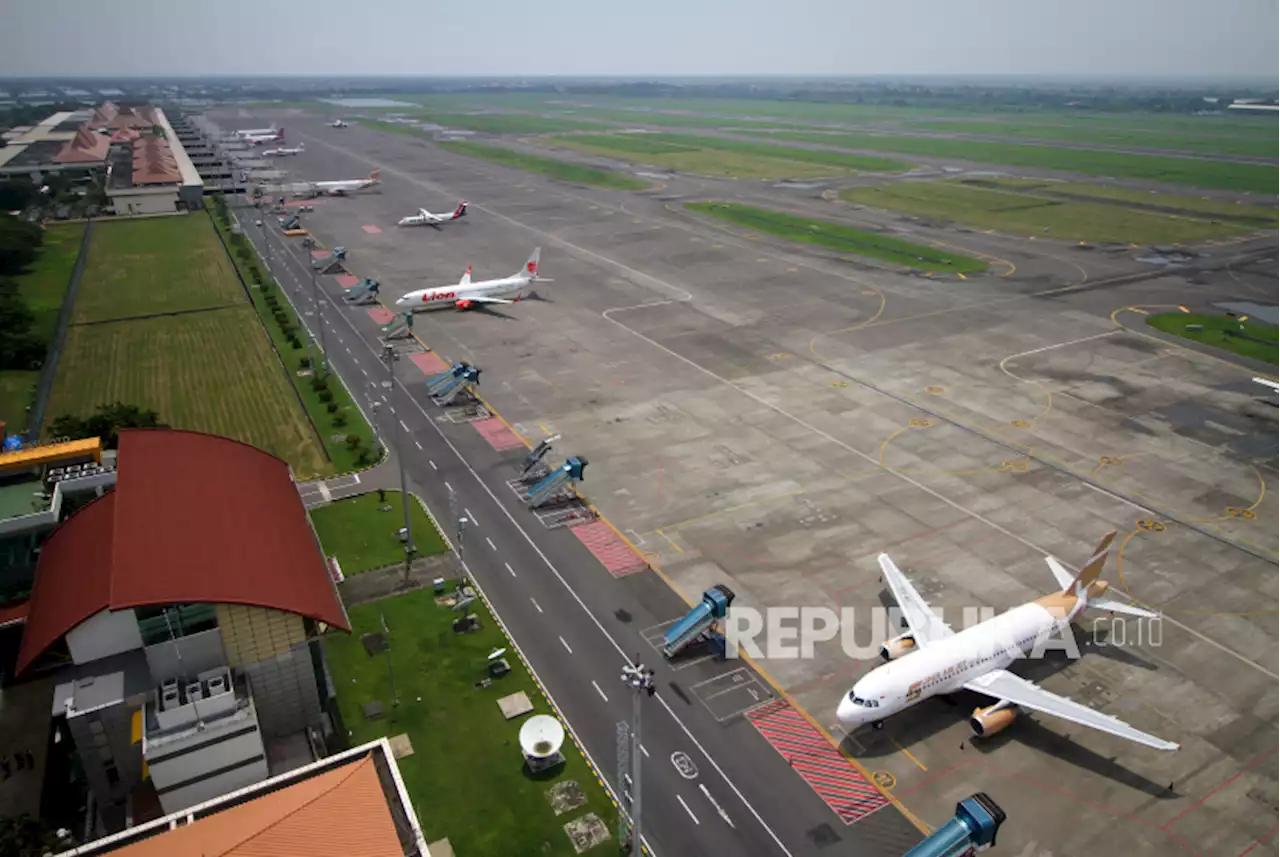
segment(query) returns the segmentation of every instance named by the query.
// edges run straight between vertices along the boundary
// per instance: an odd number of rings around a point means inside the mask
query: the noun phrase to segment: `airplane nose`
[[[846,695],[841,701],[837,709],[837,718],[842,723],[851,723],[856,720],[857,708]]]

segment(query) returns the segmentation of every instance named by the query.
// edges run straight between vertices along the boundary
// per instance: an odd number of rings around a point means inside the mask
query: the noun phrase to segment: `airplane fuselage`
[[[498,280],[486,281],[453,286],[418,290],[406,294],[395,302],[397,307],[414,311],[423,311],[446,308],[459,308],[467,305],[467,301],[476,298],[488,298],[510,300],[520,300],[530,280],[523,277],[510,277]]]
[[[969,682],[991,671],[1005,668],[1046,641],[1060,639],[1060,622],[1071,618],[1072,613],[1059,615],[1037,602],[1022,605],[925,647],[910,652],[874,669],[858,681],[838,706],[837,717],[844,724],[851,727],[881,720],[933,696],[953,693]],[[854,704],[854,698],[873,702],[871,706]]]

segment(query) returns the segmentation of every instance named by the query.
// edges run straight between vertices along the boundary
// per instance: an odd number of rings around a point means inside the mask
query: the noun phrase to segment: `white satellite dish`
[[[565,738],[565,730],[556,718],[548,715],[537,715],[527,720],[520,729],[519,742],[526,757],[531,760],[547,759],[558,754]]]

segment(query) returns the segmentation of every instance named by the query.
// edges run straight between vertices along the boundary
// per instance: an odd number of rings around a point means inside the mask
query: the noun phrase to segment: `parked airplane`
[[[262,137],[274,135],[278,133],[283,135],[283,128],[277,129],[274,125],[268,128],[252,129],[244,129],[233,132],[234,136],[242,138],[253,137]]]
[[[300,143],[297,147],[281,147],[262,151],[261,155],[265,157],[272,156],[290,156],[303,153],[305,150],[304,144]]]
[[[860,679],[836,709],[839,721],[852,728],[869,722],[878,729],[885,718],[930,697],[966,689],[997,699],[996,704],[973,710],[969,726],[979,738],[997,733],[1014,722],[1018,707],[1046,713],[1161,750],[1176,750],[1178,745],[1140,731],[1115,718],[1047,691],[1003,668],[1048,639],[1053,631],[1088,607],[1152,619],[1158,614],[1105,597],[1109,585],[1099,580],[1115,531],[1105,535],[1088,564],[1075,577],[1052,556],[1045,559],[1062,589],[957,633],[937,616],[886,554],[877,557],[886,581],[906,619],[909,631],[884,643],[880,651],[886,662]]]
[[[312,182],[309,185],[310,189],[319,194],[326,194],[339,196],[373,187],[380,184],[380,169],[374,168],[368,178],[358,179]]]
[[[452,212],[448,213],[435,214],[421,208],[418,214],[404,217],[398,221],[398,226],[430,226],[437,227],[441,224],[462,218],[466,215],[467,201],[463,200]]]
[[[240,135],[241,141],[247,143],[252,146],[260,145],[266,143],[284,140],[284,129],[281,128],[277,130],[261,131]]]
[[[552,281],[539,275],[540,248],[536,248],[522,269],[509,277],[473,283],[471,279],[472,268],[469,266],[459,282],[454,286],[421,289],[407,293],[396,301],[396,306],[411,311],[452,307],[461,310],[467,310],[477,305],[500,304],[511,304],[525,297],[525,290],[531,283]]]
[[[338,128],[344,128],[348,127],[348,123],[341,119],[336,119],[331,123],[329,123],[329,127]]]

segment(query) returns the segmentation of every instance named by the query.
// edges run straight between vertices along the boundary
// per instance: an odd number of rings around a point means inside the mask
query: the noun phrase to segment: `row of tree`
[[[37,258],[43,239],[43,230],[37,225],[6,214],[0,214],[0,370],[29,370],[41,368],[48,343],[34,330],[34,316],[19,290],[17,282],[11,278],[19,274]]]

